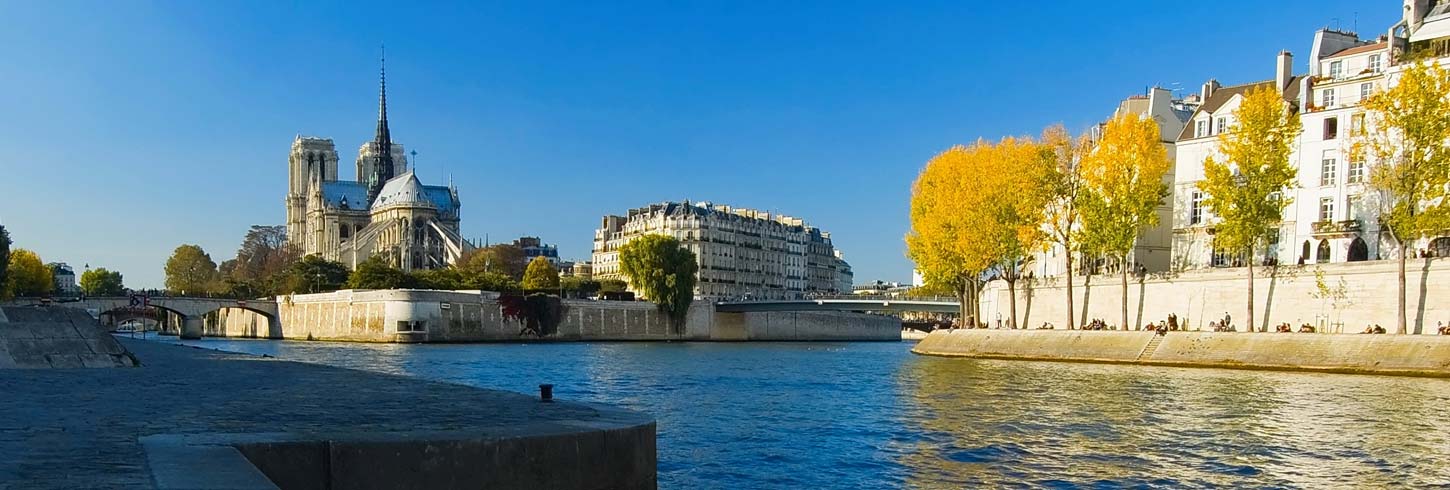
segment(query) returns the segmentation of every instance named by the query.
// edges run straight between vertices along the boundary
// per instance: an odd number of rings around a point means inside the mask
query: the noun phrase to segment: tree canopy
[[[84,293],[91,296],[116,296],[124,294],[125,290],[121,273],[103,268],[96,268],[82,272],[79,282],[79,286]]]
[[[677,329],[681,326],[693,300],[698,268],[695,254],[681,245],[678,239],[670,236],[652,234],[638,237],[626,243],[619,251],[620,270],[629,280],[629,284],[646,298],[653,302],[672,319]]]
[[[339,262],[326,260],[315,254],[309,254],[289,266],[285,272],[285,293],[316,293],[334,291],[343,287],[348,281],[350,272],[345,265]]]
[[[171,256],[165,264],[165,286],[169,290],[185,294],[208,294],[217,288],[218,274],[216,263],[212,259],[199,245],[185,244],[176,248]]]
[[[539,256],[530,261],[523,276],[523,288],[527,290],[559,289],[560,279],[558,271],[548,259],[542,256]]]
[[[12,242],[7,229],[2,225],[0,225],[0,297],[4,297],[7,283],[8,283],[8,273],[11,251]]]
[[[54,284],[51,269],[45,265],[37,254],[27,249],[15,249],[10,255],[8,263],[8,274],[5,289],[7,297],[43,296],[52,292]]]
[[[353,289],[395,289],[412,287],[412,279],[408,274],[390,264],[381,255],[374,255],[357,265],[356,269],[352,271],[347,282],[347,287]]]
[[[527,265],[523,251],[520,247],[510,244],[494,244],[474,251],[460,261],[462,268],[471,273],[492,272],[503,274],[515,280],[521,280]]]

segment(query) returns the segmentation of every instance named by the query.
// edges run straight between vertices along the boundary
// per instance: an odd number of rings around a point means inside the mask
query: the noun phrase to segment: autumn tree
[[[652,234],[634,238],[621,247],[619,252],[620,270],[628,279],[631,286],[670,317],[677,331],[682,327],[689,307],[693,301],[698,269],[695,253],[680,244],[679,240],[671,236]]]
[[[1266,85],[1249,91],[1232,114],[1234,125],[1218,136],[1220,158],[1208,157],[1204,163],[1204,178],[1197,186],[1205,195],[1204,203],[1219,219],[1214,225],[1214,248],[1245,254],[1248,267],[1247,302],[1247,327],[1252,332],[1254,321],[1253,264],[1256,254],[1277,232],[1284,208],[1289,202],[1287,192],[1296,180],[1296,169],[1289,159],[1302,126],[1300,120],[1292,114],[1277,90]]]
[[[1045,229],[1048,241],[1060,247],[1064,253],[1066,281],[1067,329],[1075,328],[1073,285],[1074,256],[1081,250],[1078,238],[1082,234],[1080,201],[1084,198],[1080,161],[1083,153],[1090,145],[1086,138],[1073,138],[1060,124],[1044,131],[1042,142],[1052,153],[1053,160],[1052,171],[1048,175],[1047,189],[1049,193],[1045,209]]]
[[[84,270],[79,281],[79,286],[84,293],[91,296],[118,296],[124,294],[123,278],[121,273],[103,268]]]
[[[1352,151],[1355,158],[1372,158],[1375,162],[1369,176],[1369,187],[1377,192],[1380,198],[1380,223],[1399,248],[1396,334],[1407,334],[1406,293],[1406,262],[1411,243],[1431,232],[1450,228],[1450,209],[1443,205],[1450,179],[1450,154],[1444,147],[1450,137],[1450,71],[1437,64],[1414,63],[1408,66],[1399,76],[1398,82],[1388,90],[1374,94],[1365,103],[1367,119],[1363,133],[1356,135]]]
[[[165,264],[165,286],[169,290],[184,294],[209,294],[218,284],[218,273],[216,264],[208,254],[199,246],[190,244],[185,244],[176,248],[171,256]]]
[[[26,249],[16,249],[9,255],[7,281],[5,285],[6,297],[21,297],[42,296],[52,292],[54,284],[52,270],[47,267],[36,253]]]
[[[1168,194],[1168,186],[1162,181],[1171,167],[1155,119],[1128,112],[1121,112],[1108,121],[1100,138],[1081,160],[1082,191],[1085,195],[1081,207],[1084,233],[1097,251],[1114,257],[1120,262],[1122,294],[1122,329],[1128,329],[1128,276],[1132,267],[1129,257],[1142,230],[1158,223],[1157,208]]]
[[[1053,158],[1051,149],[1028,138],[1005,138],[996,144],[980,141],[970,146],[956,146],[932,157],[914,184],[911,208],[911,229],[906,238],[909,256],[923,273],[928,284],[949,286],[961,303],[960,317],[968,326],[979,323],[979,299],[984,273],[995,271],[1009,282],[1011,321],[1016,325],[1015,277],[1028,256],[1039,246]]]
[[[463,269],[475,273],[491,272],[500,273],[519,281],[523,276],[528,263],[521,247],[511,244],[496,244],[477,249],[459,261]]]
[[[545,290],[558,289],[560,282],[559,274],[557,270],[547,258],[542,256],[536,256],[528,265],[523,277],[523,287],[527,290]]]
[[[243,293],[240,297],[281,294],[292,287],[288,274],[289,269],[300,257],[298,248],[288,243],[284,226],[273,226],[253,225],[246,233],[234,259],[223,261],[218,270],[226,289]]]

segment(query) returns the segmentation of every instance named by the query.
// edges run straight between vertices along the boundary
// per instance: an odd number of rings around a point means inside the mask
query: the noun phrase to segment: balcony
[[[1315,222],[1311,224],[1312,234],[1317,237],[1340,236],[1345,236],[1358,234],[1362,229],[1362,223],[1358,220],[1344,220],[1338,221],[1327,220]]]

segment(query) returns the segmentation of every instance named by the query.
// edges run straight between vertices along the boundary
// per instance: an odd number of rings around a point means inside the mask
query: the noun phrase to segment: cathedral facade
[[[380,84],[379,111],[374,139],[361,145],[356,162],[356,181],[338,179],[338,155],[332,139],[298,136],[292,143],[289,159],[289,190],[285,199],[287,239],[305,255],[313,254],[354,267],[375,254],[406,271],[444,267],[453,264],[471,247],[460,235],[460,199],[454,186],[423,185],[409,168],[403,146],[392,141],[387,116],[385,75],[383,71]]]

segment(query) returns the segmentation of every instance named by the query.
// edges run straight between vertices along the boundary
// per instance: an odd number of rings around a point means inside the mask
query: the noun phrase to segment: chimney
[[[1292,76],[1292,61],[1293,55],[1287,50],[1283,50],[1278,54],[1277,59],[1276,84],[1277,89],[1281,92],[1287,88]]]
[[[1201,91],[1201,100],[1206,103],[1207,101],[1217,89],[1222,86],[1214,79],[1211,79],[1203,85]]]

